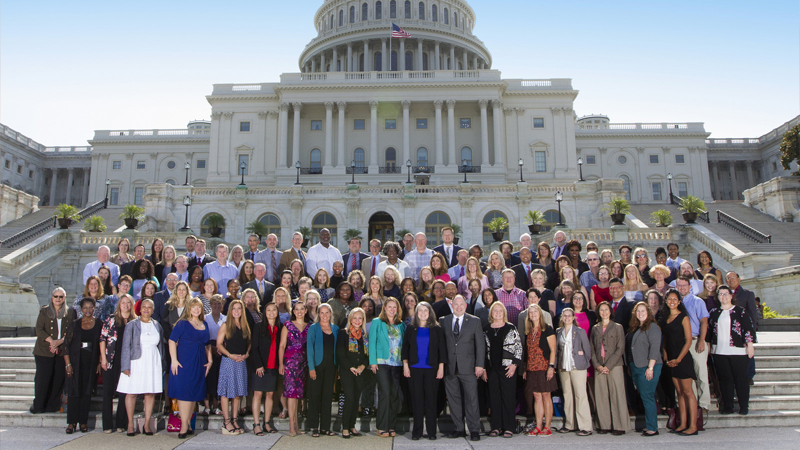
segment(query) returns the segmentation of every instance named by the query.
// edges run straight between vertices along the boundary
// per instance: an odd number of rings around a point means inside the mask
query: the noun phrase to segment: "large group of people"
[[[222,434],[244,434],[243,417],[250,408],[253,434],[276,433],[271,417],[289,418],[289,435],[332,436],[331,400],[338,394],[343,438],[360,435],[355,418],[373,416],[379,437],[395,437],[399,413],[414,416],[410,439],[437,439],[437,420],[447,403],[454,428],[446,437],[481,439],[481,416],[490,415],[488,436],[510,438],[517,432],[515,413],[523,410],[529,419],[522,432],[532,437],[571,432],[582,435],[630,432],[630,414],[644,414],[643,436],[658,435],[657,414],[674,415],[672,432],[682,436],[696,435],[715,397],[721,414],[748,414],[749,387],[755,373],[754,357],[758,311],[753,293],[742,287],[737,273],[722,274],[707,251],[698,253],[696,266],[680,258],[678,244],[656,249],[653,262],[645,248],[600,249],[595,242],[580,243],[558,230],[552,242],[534,242],[530,234],[521,235],[517,252],[508,240],[486,256],[481,245],[455,246],[452,228],[441,230],[442,245],[429,249],[426,233],[406,234],[400,242],[369,241],[369,253],[361,252],[361,238],[349,239],[347,253],[337,251],[326,228],[319,232],[319,243],[304,251],[300,232],[294,233],[291,248],[280,252],[277,235],[269,234],[259,250],[260,236],[249,236],[247,247],[218,244],[210,256],[204,240],[188,235],[183,254],[156,238],[147,256],[145,246],[120,239],[115,256],[103,245],[83,272],[84,288],[70,305],[65,290],[57,287],[36,321],[34,413],[59,411],[62,390],[68,395],[67,433],[86,432],[91,397],[100,373],[103,380],[102,430],[136,435],[133,417],[137,398],[143,395],[145,419],[142,433],[148,436],[157,394],[175,402],[180,419],[179,438],[192,434],[191,414],[223,415]],[[560,428],[552,424],[557,411],[565,420]],[[307,430],[301,430],[298,416],[305,415]]]

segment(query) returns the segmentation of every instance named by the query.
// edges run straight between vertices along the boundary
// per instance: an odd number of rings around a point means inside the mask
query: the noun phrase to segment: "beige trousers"
[[[576,429],[575,424],[575,417],[577,419],[578,430],[593,431],[592,419],[587,390],[587,370],[573,370],[568,372],[563,370],[559,370],[559,377],[561,382],[564,399],[565,427],[570,430]]]
[[[599,424],[601,430],[607,430],[628,431],[630,428],[624,382],[623,366],[619,365],[611,370],[608,375],[602,374],[595,370],[594,380],[595,390],[595,398]]]
[[[698,401],[698,406],[708,410],[710,407],[710,394],[708,378],[708,371],[707,362],[710,345],[706,341],[704,352],[698,353],[696,350],[697,339],[693,339],[690,349],[690,353],[693,360],[693,364],[696,377],[696,382],[692,385],[694,393]]]

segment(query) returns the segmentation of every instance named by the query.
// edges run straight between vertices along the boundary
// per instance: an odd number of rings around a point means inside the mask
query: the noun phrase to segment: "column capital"
[[[273,118],[273,119],[278,117],[279,116],[279,112],[277,111],[268,111],[268,113],[269,117]]]
[[[513,108],[504,108],[504,114],[508,116],[510,116],[516,110]]]
[[[295,102],[291,104],[294,111],[299,113],[302,109],[302,103],[300,102]]]
[[[435,109],[441,109],[444,102],[443,100],[434,100],[434,103]]]
[[[448,100],[447,101],[447,105],[448,109],[453,109],[456,103],[456,100],[450,99]]]
[[[217,120],[222,117],[222,113],[218,111],[214,112],[212,112],[210,116],[211,116],[212,120],[217,119]]]
[[[234,113],[231,111],[224,111],[223,114],[225,118],[230,119],[233,115]]]
[[[478,101],[478,103],[481,109],[485,109],[488,107],[489,101],[490,100],[482,99]]]
[[[563,110],[559,107],[551,107],[551,113],[554,115],[559,115],[562,111]]]
[[[671,148],[672,147],[664,146],[662,147],[662,151],[664,151],[666,153],[670,152]]]
[[[403,110],[407,110],[410,109],[411,102],[408,100],[403,100],[401,103]]]
[[[496,99],[491,101],[493,108],[501,108],[502,106],[502,104],[500,100],[498,99]]]
[[[326,111],[332,111],[334,107],[334,102],[330,101],[325,101],[324,104]]]
[[[526,110],[525,108],[514,108],[518,115],[519,114],[524,114]]]
[[[266,119],[269,113],[268,111],[259,111],[258,114],[259,118],[262,119]]]
[[[150,159],[156,159],[158,157],[158,153],[156,152],[152,152],[148,155],[152,158]],[[71,168],[70,170],[72,170]]]
[[[608,150],[607,147],[599,147],[598,149],[601,154],[605,154],[607,151]]]
[[[373,110],[378,108],[379,104],[379,102],[375,100],[373,100],[369,102],[370,109]]]
[[[384,44],[387,42],[387,38],[380,38],[380,39],[383,45]]]
[[[364,45],[369,45],[370,40],[368,39],[363,39],[362,41]]]
[[[572,107],[561,107],[562,111],[566,114],[572,113],[573,111]]]
[[[345,111],[346,109],[347,103],[344,101],[340,101],[336,103],[336,104],[339,111]]]
[[[279,107],[281,111],[288,111],[289,108],[291,104],[287,102],[282,102]]]
[[[645,147],[635,147],[638,153],[642,154],[645,150]]]

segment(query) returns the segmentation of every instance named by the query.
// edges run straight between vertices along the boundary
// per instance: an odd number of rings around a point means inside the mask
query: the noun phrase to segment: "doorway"
[[[392,216],[385,212],[381,211],[374,214],[369,218],[368,240],[375,239],[379,239],[382,244],[388,241],[394,241],[394,222]]]

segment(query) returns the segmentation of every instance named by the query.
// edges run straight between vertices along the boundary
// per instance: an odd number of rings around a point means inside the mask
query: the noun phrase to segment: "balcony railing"
[[[459,166],[458,171],[460,173],[481,173],[481,166],[472,166],[474,165],[465,166],[461,165],[463,166]]]
[[[398,174],[402,173],[402,167],[392,166],[381,166],[383,167],[379,167],[379,173],[382,174]]]
[[[300,174],[307,175],[318,175],[323,173],[323,169],[320,167],[308,167],[304,168],[300,168]]]
[[[347,167],[346,170],[346,174],[354,174],[352,173],[359,174],[368,174],[368,167]]]
[[[435,169],[434,166],[424,165],[418,165],[420,166],[412,167],[412,172],[416,174],[424,173],[425,174],[431,174],[435,173]]]

